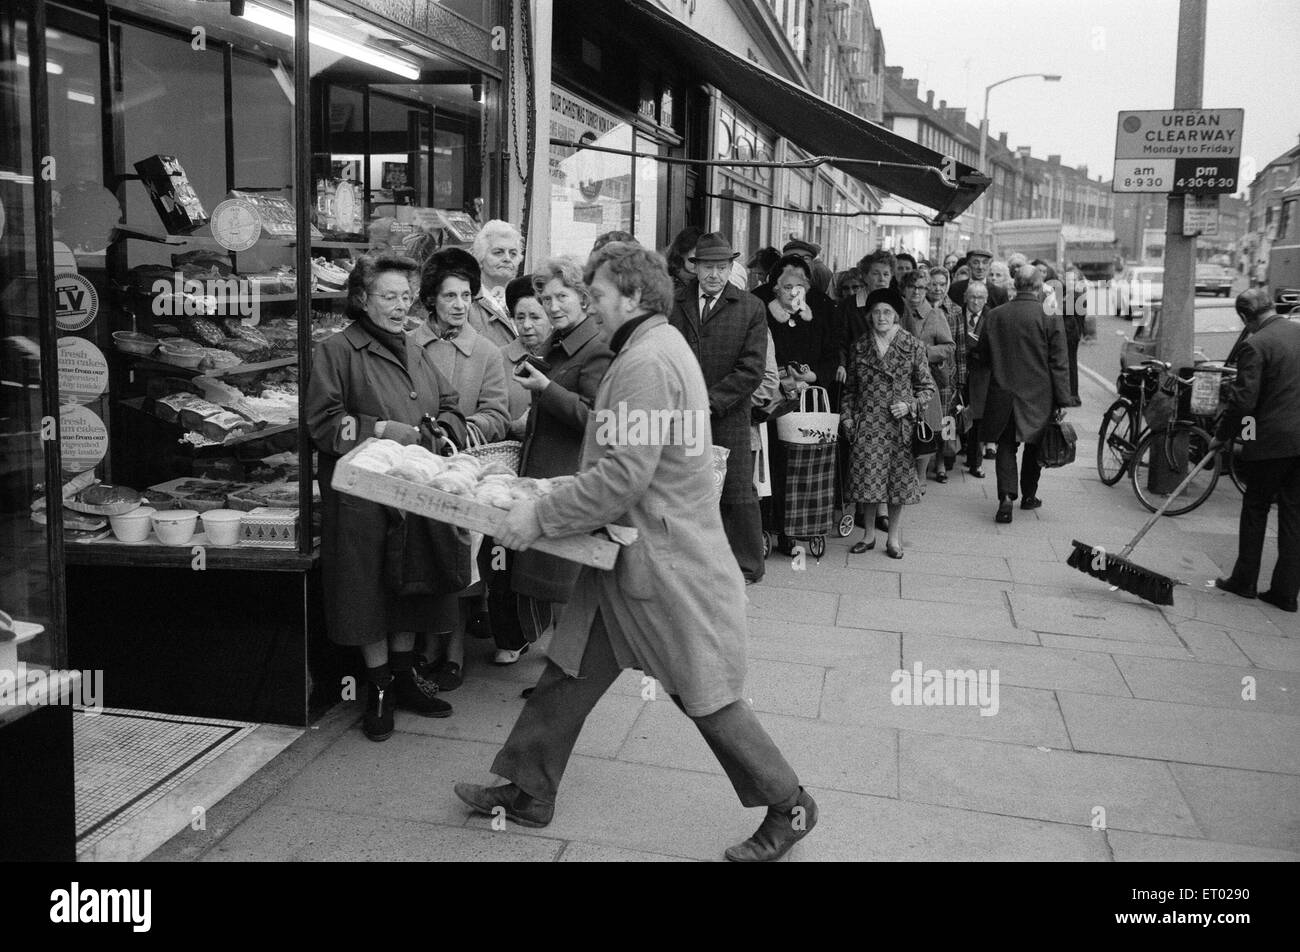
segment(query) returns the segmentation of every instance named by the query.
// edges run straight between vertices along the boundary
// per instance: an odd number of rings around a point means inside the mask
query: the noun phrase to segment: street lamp
[[[985,87],[984,96],[984,105],[980,127],[979,172],[986,174],[986,159],[987,153],[989,97],[991,90],[998,86],[1018,79],[1039,77],[1048,82],[1059,82],[1063,77],[1058,74],[1034,73],[1027,73],[1012,76],[1002,79]],[[981,200],[980,233],[982,241],[987,242],[983,236],[987,230],[988,216],[982,213],[987,209],[987,198],[982,195]]]

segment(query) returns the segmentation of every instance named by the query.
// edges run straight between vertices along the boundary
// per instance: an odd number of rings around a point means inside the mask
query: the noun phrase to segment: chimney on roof
[[[1002,147],[1007,148],[1008,146],[1008,133],[1004,131],[1005,132],[1000,132],[998,137],[999,143]]]
[[[1055,155],[1049,155],[1047,159],[1049,165],[1055,166],[1060,165],[1061,156],[1058,154]]]
[[[933,90],[928,90],[926,96],[926,102],[928,107],[933,108],[934,104],[934,97],[935,95]]]
[[[919,99],[919,80],[915,79],[903,79],[901,85],[901,89],[904,96],[910,99]]]
[[[904,68],[897,66],[887,66],[885,70],[887,81],[896,86],[901,86],[903,80]]]
[[[938,111],[942,114],[946,114],[947,107],[947,103],[946,99],[940,99],[938,107]]]
[[[1017,155],[1021,158],[1026,159],[1030,158],[1031,154],[1031,146],[1018,146],[1016,150]]]
[[[1088,168],[1086,164],[1078,166],[1078,171],[1083,178],[1088,179]]]

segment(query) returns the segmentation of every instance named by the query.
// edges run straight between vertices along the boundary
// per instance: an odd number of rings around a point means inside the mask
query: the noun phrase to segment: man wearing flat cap
[[[999,285],[988,280],[988,272],[992,257],[991,252],[976,249],[970,252],[967,259],[967,264],[970,270],[971,277],[954,283],[949,288],[948,296],[957,305],[964,306],[966,289],[970,282],[984,283],[988,290],[988,308],[992,309],[1008,302],[1009,298],[1005,289]]]
[[[701,237],[691,258],[696,274],[676,293],[670,323],[684,336],[700,364],[707,385],[713,443],[730,451],[720,505],[724,530],[746,582],[758,582],[765,572],[760,512],[753,484],[753,461],[750,440],[751,398],[763,381],[768,342],[765,305],[753,295],[728,282],[732,263],[738,256],[723,235],[715,232]]]

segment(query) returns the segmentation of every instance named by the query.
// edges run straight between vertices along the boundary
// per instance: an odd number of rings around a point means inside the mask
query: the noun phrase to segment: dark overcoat
[[[699,281],[693,278],[676,293],[670,323],[682,334],[698,361],[707,387],[713,443],[729,449],[726,477],[720,502],[727,504],[744,503],[754,500],[750,431],[752,397],[762,382],[768,343],[765,305],[752,295],[727,282],[704,325],[699,321]]]
[[[390,519],[385,506],[332,490],[331,482],[338,459],[372,436],[377,421],[395,421],[418,427],[423,414],[459,416],[457,392],[417,344],[406,339],[406,367],[357,321],[344,331],[322,342],[315,349],[306,402],[307,425],[318,455],[318,479],[322,496],[321,566],[327,629],[332,642],[344,645],[372,644],[398,631],[425,631],[441,620],[437,615],[440,599],[430,596],[394,597],[384,585],[385,550]]]
[[[537,478],[577,474],[581,458],[584,436],[597,391],[613,357],[606,332],[591,315],[560,340],[553,339],[545,359],[552,369],[546,373],[552,383],[533,396],[521,453],[520,475]],[[580,564],[533,550],[511,554],[511,587],[516,593],[551,602],[566,602],[577,578]]]
[[[988,370],[987,390],[982,398],[974,397],[973,402],[982,407],[980,440],[996,443],[1010,420],[1014,419],[1017,442],[1032,443],[1037,441],[1056,408],[1068,406],[1071,400],[1065,330],[1060,315],[1048,315],[1033,292],[1021,292],[1012,301],[986,312],[974,351],[977,361]]]

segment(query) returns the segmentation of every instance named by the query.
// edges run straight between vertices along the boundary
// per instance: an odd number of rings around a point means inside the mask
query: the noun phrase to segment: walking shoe
[[[516,663],[522,656],[528,652],[530,645],[526,644],[518,650],[502,649],[498,649],[495,653],[492,664],[499,666],[504,666]]]
[[[488,816],[496,816],[498,807],[503,809],[505,817],[522,826],[532,828],[541,828],[550,824],[554,813],[554,806],[531,797],[512,783],[491,787],[465,783],[456,783],[454,789],[455,795],[477,813]]]
[[[393,681],[391,680],[382,688],[372,683],[370,687],[362,723],[363,734],[371,741],[380,742],[387,740],[394,733],[394,708]]]
[[[1042,501],[1037,497],[1026,496],[1021,499],[1020,508],[1023,510],[1034,510],[1042,507]]]
[[[982,468],[976,467],[967,469],[970,476],[980,479],[986,478]]]
[[[435,684],[439,692],[446,693],[454,690],[463,684],[463,678],[461,672],[461,665],[450,661],[443,661],[432,668],[431,672],[421,674],[427,679]]]
[[[995,518],[995,522],[1002,524],[1008,524],[1012,522],[1013,515],[1012,506],[1012,500],[1006,499],[1000,502]]]
[[[815,800],[801,786],[796,804],[790,811],[782,811],[769,806],[766,816],[757,831],[747,840],[726,850],[724,856],[729,862],[772,862],[780,859],[800,840],[812,831],[818,820],[818,810]]]
[[[1246,586],[1234,581],[1231,577],[1226,578],[1217,578],[1214,584],[1216,588],[1239,596],[1248,599],[1255,599],[1257,594],[1254,586]]]
[[[948,477],[944,469],[940,468],[936,473],[934,478],[936,482],[941,484],[948,482]]]
[[[1258,599],[1274,606],[1285,612],[1296,613],[1299,607],[1296,598],[1286,601],[1269,590],[1258,594]]]
[[[451,705],[435,696],[438,691],[438,686],[425,678],[413,669],[395,674],[391,687],[395,701],[395,706],[424,717],[446,717],[452,714]]]

